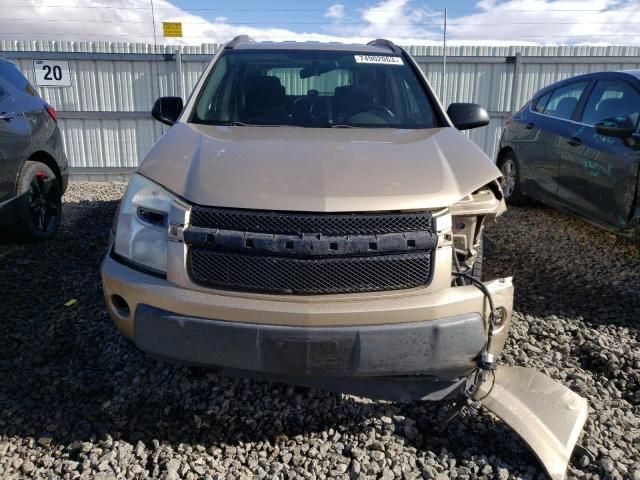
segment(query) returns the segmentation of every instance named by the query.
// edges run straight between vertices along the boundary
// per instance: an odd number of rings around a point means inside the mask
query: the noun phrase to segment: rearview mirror
[[[323,74],[337,69],[338,67],[337,62],[322,62],[313,60],[312,65],[301,69],[299,75],[301,79],[304,79]]]
[[[459,130],[466,130],[480,127],[488,125],[490,121],[487,111],[478,104],[470,103],[451,103],[447,110],[447,114],[455,127]]]
[[[167,125],[173,125],[179,117],[183,109],[183,101],[181,97],[161,97],[156,100],[151,112],[153,118]]]
[[[605,136],[620,138],[628,138],[632,136],[634,132],[634,128],[628,127],[620,126],[612,122],[607,121],[604,121],[596,123],[595,127],[598,134]]]

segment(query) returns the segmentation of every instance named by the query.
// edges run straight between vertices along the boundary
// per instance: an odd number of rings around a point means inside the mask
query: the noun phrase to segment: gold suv
[[[536,452],[552,476],[562,475],[586,416],[586,402],[565,388],[533,370],[495,366],[511,322],[513,288],[510,277],[481,283],[483,226],[505,211],[499,170],[477,146],[458,131],[487,125],[490,117],[478,105],[456,103],[445,112],[413,57],[389,41],[377,40],[366,45],[255,42],[239,36],[217,52],[185,106],[179,97],[163,97],[154,104],[153,117],[172,126],[154,146],[131,179],[114,224],[113,242],[101,268],[106,301],[115,325],[141,349],[154,356],[185,363],[218,367],[223,373],[263,378],[395,401],[462,399],[461,405],[477,398],[517,430]]]

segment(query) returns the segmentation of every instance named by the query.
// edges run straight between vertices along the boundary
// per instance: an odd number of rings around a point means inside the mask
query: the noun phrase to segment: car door
[[[540,153],[546,156],[547,169],[545,173],[548,177],[547,182],[553,194],[554,198],[564,203],[572,201],[566,194],[566,171],[561,170],[560,166],[565,162],[567,157],[573,153],[569,142],[579,126],[572,118],[585,93],[592,82],[589,78],[564,84],[554,90],[544,110],[544,123],[541,136],[543,140],[544,148]]]
[[[578,208],[580,213],[617,228],[625,228],[629,219],[636,193],[640,154],[640,139],[636,133],[636,140],[623,139],[601,135],[596,132],[595,123],[602,121],[614,121],[627,127],[637,128],[640,115],[640,87],[618,77],[609,77],[597,81],[584,105],[579,125],[566,147],[570,154],[563,157],[560,168],[565,178],[563,185],[565,190],[563,194],[570,198],[574,206]]]
[[[548,119],[544,114],[545,107],[554,91],[550,91],[534,98],[527,107],[515,115],[512,119],[514,133],[512,139],[520,168],[521,183],[523,192],[531,197],[538,198],[549,196],[555,196],[557,189],[556,177],[558,165],[557,160],[549,157],[546,152],[546,146],[552,135]]]
[[[15,89],[3,73],[4,62],[0,61],[0,206],[15,195],[16,179],[23,160],[23,152],[29,147],[31,140],[31,129],[28,120],[24,117],[19,103],[15,97]]]

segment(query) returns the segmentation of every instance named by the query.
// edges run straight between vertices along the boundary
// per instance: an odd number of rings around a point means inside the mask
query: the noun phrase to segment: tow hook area
[[[477,407],[477,402],[483,405],[513,429],[529,447],[537,457],[552,480],[564,480],[571,455],[580,435],[588,414],[587,400],[549,377],[535,370],[521,367],[501,366],[492,371],[493,375],[486,381],[482,381],[472,396],[472,406]]]

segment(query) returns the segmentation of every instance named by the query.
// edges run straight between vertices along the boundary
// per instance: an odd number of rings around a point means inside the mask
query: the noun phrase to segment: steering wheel
[[[306,96],[299,98],[293,102],[293,108],[295,113],[294,115],[298,116],[302,114],[312,120],[316,120],[316,111],[319,106],[319,102],[318,97],[319,94],[317,90],[313,89],[308,91]]]
[[[373,103],[367,103],[365,104],[359,105],[353,108],[346,114],[345,118],[349,119],[356,114],[365,112],[380,116],[383,120],[388,121],[395,119],[395,114],[388,108],[382,105],[377,104]]]

